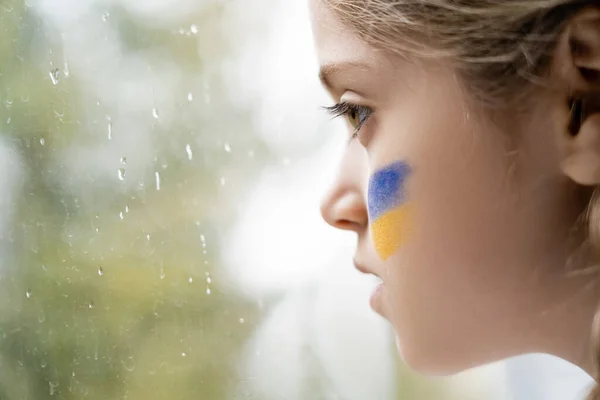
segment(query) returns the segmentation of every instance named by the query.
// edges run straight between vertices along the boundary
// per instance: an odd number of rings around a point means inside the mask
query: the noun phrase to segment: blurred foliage
[[[236,384],[236,355],[258,319],[259,309],[219,285],[212,274],[219,262],[219,233],[235,216],[230,203],[221,199],[224,190],[220,176],[232,164],[247,173],[235,179],[248,179],[267,154],[252,131],[248,112],[230,105],[223,89],[223,78],[208,70],[196,37],[180,33],[180,25],[156,27],[145,24],[123,8],[88,10],[111,27],[123,52],[141,54],[144,68],[167,62],[177,74],[181,103],[171,105],[171,118],[163,120],[159,110],[148,109],[143,117],[136,110],[116,109],[97,100],[82,71],[69,67],[69,57],[61,45],[61,31],[42,19],[34,6],[15,0],[0,4],[0,122],[1,140],[17,153],[18,165],[13,165],[18,183],[15,208],[1,242],[8,244],[3,250],[0,290],[0,398],[4,400],[48,399],[159,399],[170,398],[224,399]],[[108,180],[103,172],[91,169],[79,178],[72,176],[73,155],[93,149],[111,149],[107,143],[119,135],[127,135],[119,121],[133,119],[154,156],[149,163],[138,162],[137,182],[131,184],[128,168],[136,153],[121,154],[120,161],[105,157],[114,172]],[[198,14],[188,16],[205,30],[211,29],[212,63],[219,54],[225,58],[230,45],[217,28],[222,7],[217,4],[198,8]],[[187,87],[207,73],[206,93],[188,94]],[[218,203],[223,227],[217,227],[212,216]],[[223,151],[224,140],[237,151]],[[225,114],[235,116],[219,127]],[[105,65],[90,65],[101,72]],[[224,133],[212,135],[214,128]]]

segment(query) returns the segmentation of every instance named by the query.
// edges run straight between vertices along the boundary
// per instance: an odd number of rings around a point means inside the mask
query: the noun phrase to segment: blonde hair
[[[494,106],[505,105],[516,96],[523,93],[523,89],[542,78],[550,59],[551,51],[568,17],[586,5],[594,3],[593,0],[389,0],[323,0],[338,16],[344,24],[354,29],[363,40],[376,47],[399,54],[404,57],[427,58],[444,58],[452,62],[471,92],[487,103],[491,102]]]
[[[451,62],[469,92],[477,97],[479,103],[493,107],[515,105],[527,95],[528,89],[544,84],[553,50],[557,44],[559,36],[570,17],[588,5],[597,4],[597,0],[322,0],[344,24],[354,30],[362,40],[377,48],[392,52],[404,57],[417,59],[442,58]],[[600,250],[600,200],[594,195],[590,202],[587,241]],[[598,373],[600,373],[600,311],[598,313],[593,334],[596,345],[594,351]],[[587,400],[600,400],[600,389],[596,387]]]

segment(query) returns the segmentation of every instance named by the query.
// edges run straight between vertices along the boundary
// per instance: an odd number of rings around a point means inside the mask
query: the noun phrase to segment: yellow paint
[[[371,233],[373,242],[376,250],[380,257],[385,260],[395,253],[406,240],[410,232],[410,226],[411,208],[409,204],[405,204],[384,214],[371,224]]]

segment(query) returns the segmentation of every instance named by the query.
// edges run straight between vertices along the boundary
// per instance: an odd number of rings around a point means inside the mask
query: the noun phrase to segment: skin
[[[575,145],[565,132],[569,115],[566,90],[540,90],[525,112],[506,110],[492,114],[479,108],[449,65],[444,60],[408,62],[365,44],[318,0],[311,1],[312,26],[319,60],[325,75],[324,85],[335,102],[344,101],[370,108],[373,112],[355,139],[348,144],[338,174],[322,204],[322,216],[332,226],[357,233],[358,239],[354,263],[359,270],[379,276],[384,283],[372,300],[372,307],[391,323],[397,335],[398,348],[406,363],[425,374],[447,375],[490,362],[525,353],[542,352],[564,358],[593,374],[589,337],[598,300],[596,281],[587,275],[567,274],[569,256],[573,254],[573,228],[589,201],[589,195],[577,181],[580,173],[591,174],[586,163],[579,161],[580,147],[590,150],[588,144]],[[368,180],[374,172],[398,160],[408,163],[413,170],[405,185],[413,210],[414,229],[398,251],[384,261],[374,252],[367,209]],[[557,80],[571,87],[576,84],[569,66],[554,62]],[[585,124],[593,137],[600,136],[600,124]],[[568,48],[556,46],[561,59],[572,60]]]

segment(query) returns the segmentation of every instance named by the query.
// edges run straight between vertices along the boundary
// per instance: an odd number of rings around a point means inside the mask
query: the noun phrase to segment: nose
[[[368,173],[368,167],[364,153],[364,149],[358,146],[350,145],[345,154],[340,166],[337,178],[322,201],[321,206],[321,213],[324,220],[333,227],[344,230],[350,230],[358,233],[367,227],[368,223],[368,213],[366,205],[363,187],[363,183]]]
[[[339,229],[360,232],[366,226],[367,220],[367,213],[362,196],[361,194],[354,191],[346,190],[337,190],[334,186],[324,198],[321,205],[321,213],[324,220],[330,225]]]

